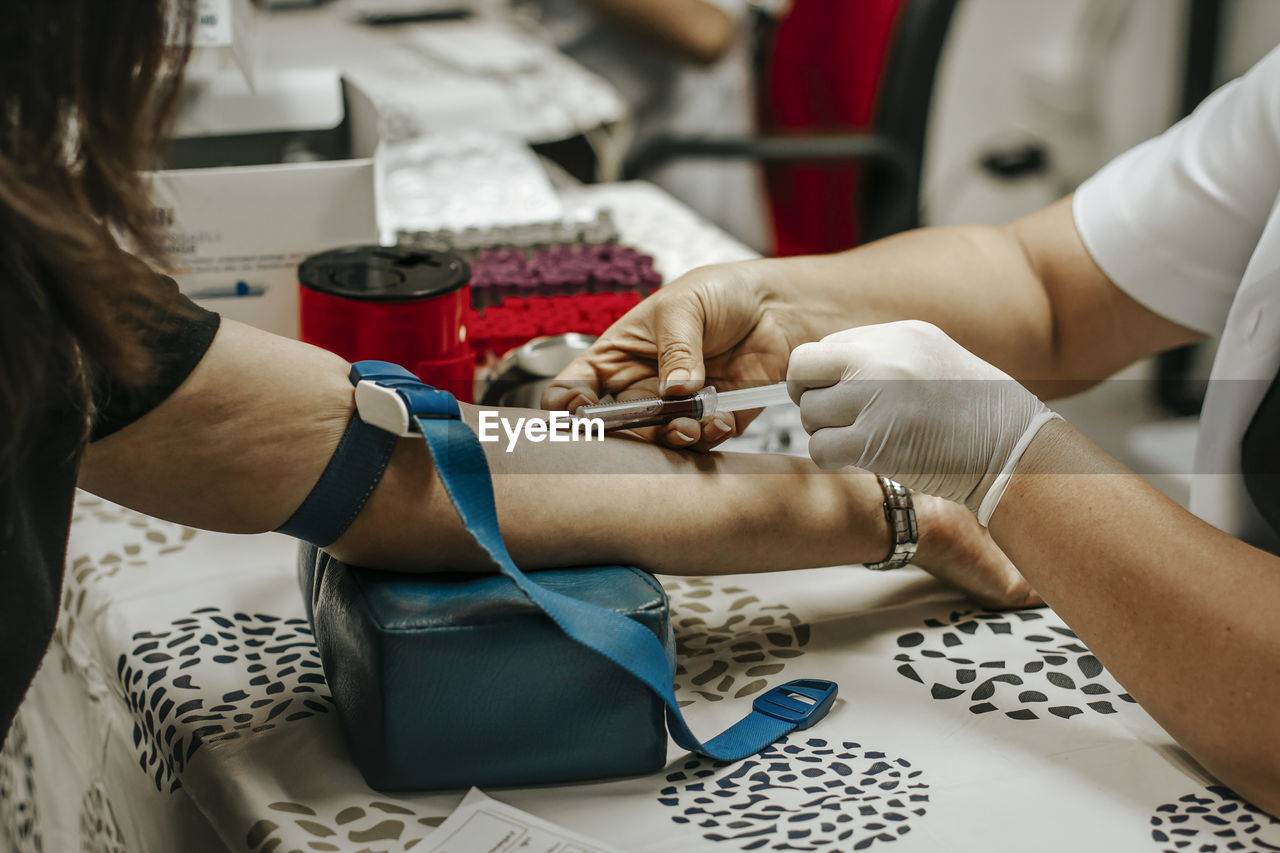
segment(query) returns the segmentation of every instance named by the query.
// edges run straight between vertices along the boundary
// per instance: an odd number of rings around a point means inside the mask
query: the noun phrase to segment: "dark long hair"
[[[187,45],[194,18],[193,0],[26,0],[7,4],[0,21],[0,475],[4,475],[52,394],[72,395],[89,419],[89,388],[93,372],[103,369],[124,384],[143,382],[150,367],[135,328],[157,285],[149,265],[163,262],[163,244],[141,171],[152,167],[178,98],[188,48],[168,46],[167,41]]]

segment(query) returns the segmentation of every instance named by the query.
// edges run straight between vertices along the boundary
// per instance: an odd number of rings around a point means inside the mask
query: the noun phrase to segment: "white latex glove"
[[[1058,416],[1011,377],[962,348],[934,325],[918,321],[902,321],[845,330],[796,348],[790,356],[787,381],[791,397],[800,407],[804,426],[810,435],[809,454],[819,466],[828,469],[855,466],[895,480],[910,488],[967,505],[986,526],[1022,454],[1040,428]]]

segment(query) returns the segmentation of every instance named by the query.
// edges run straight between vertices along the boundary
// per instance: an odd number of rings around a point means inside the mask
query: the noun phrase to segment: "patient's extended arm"
[[[620,562],[663,573],[721,573],[783,569],[879,560],[887,554],[889,537],[877,481],[868,474],[821,472],[807,459],[780,456],[682,453],[621,437],[600,442],[521,443],[509,454],[505,442],[484,444],[492,472],[501,526],[513,557],[525,568]],[[132,425],[90,446],[81,468],[81,486],[106,498],[162,518],[207,529],[243,533],[270,531],[285,521],[312,488],[337,444],[353,408],[347,362],[331,353],[225,320],[207,355],[169,399]],[[328,549],[338,557],[365,565],[410,570],[488,570],[490,565],[462,528],[420,439],[402,439],[379,486],[349,530]],[[983,603],[1013,605],[1032,602],[1030,589],[962,508],[920,495],[922,539],[918,562],[946,579],[959,579]],[[466,415],[474,426],[475,408],[467,407]]]

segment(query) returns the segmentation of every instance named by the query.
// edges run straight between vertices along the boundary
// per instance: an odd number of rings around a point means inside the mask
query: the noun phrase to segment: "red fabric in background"
[[[790,13],[778,25],[763,99],[762,131],[769,134],[802,133],[845,133],[868,130],[893,27],[902,0],[794,0]],[[775,236],[775,253],[780,256],[840,251],[858,243],[857,203],[858,173],[857,165],[820,167],[771,164],[764,169]]]

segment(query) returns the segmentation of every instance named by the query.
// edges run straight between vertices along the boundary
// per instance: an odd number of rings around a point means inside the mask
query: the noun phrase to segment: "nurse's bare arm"
[[[874,561],[887,555],[889,536],[880,490],[871,475],[822,473],[809,460],[778,456],[706,455],[672,452],[639,441],[612,438],[601,443],[521,444],[509,455],[502,444],[484,444],[493,471],[500,522],[514,557],[526,568],[622,561],[666,573],[722,573]],[[287,519],[311,489],[337,444],[353,408],[347,362],[328,352],[225,320],[207,355],[169,399],[132,425],[90,446],[82,463],[80,484],[92,492],[155,516],[208,529],[244,533],[272,530]],[[336,555],[362,564],[405,569],[490,569],[457,520],[421,441],[405,439],[398,445],[385,476],[348,532],[329,549]],[[921,496],[921,563],[945,579],[957,579],[984,604],[1024,604],[1032,596],[1022,579],[961,508]]]
[[[1280,568],[1280,558],[1254,548],[1206,524],[1172,502],[1061,421],[1045,426],[1032,442],[991,521],[991,532],[1033,585],[1153,717],[1206,768],[1257,805],[1280,816]]]
[[[620,26],[678,52],[685,58],[699,63],[710,64],[725,54],[733,43],[736,27],[732,18],[716,5],[700,0],[581,0],[615,21]]]
[[[1013,375],[1043,398],[1070,394],[1105,378],[1142,357],[1198,339],[1200,335],[1149,310],[1112,283],[1086,250],[1074,222],[1071,196],[1004,227],[967,226],[920,229],[836,255],[759,261],[750,275],[782,293],[782,301],[807,315],[809,340],[852,326],[914,318],[931,322],[975,354]]]
[[[643,387],[652,393],[661,378],[672,392],[691,393],[709,382],[721,388],[782,381],[793,348],[851,327],[914,319],[933,323],[974,354],[1006,371],[1045,400],[1068,395],[1097,383],[1140,358],[1199,339],[1199,334],[1147,309],[1115,285],[1091,258],[1077,233],[1069,197],[1005,227],[966,226],[917,229],[839,254],[756,260],[696,268],[632,309],[560,375],[542,400],[546,406],[570,408],[629,387]],[[720,428],[683,418],[655,432],[659,441],[675,446],[707,448],[748,424],[752,413],[737,413],[735,424]]]

